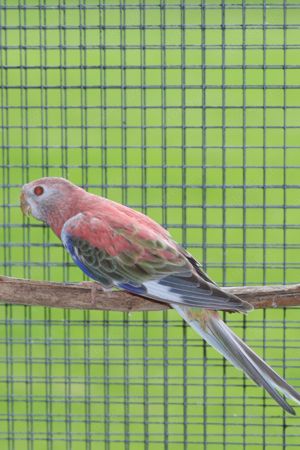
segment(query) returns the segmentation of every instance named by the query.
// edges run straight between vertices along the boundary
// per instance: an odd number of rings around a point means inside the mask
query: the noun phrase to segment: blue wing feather
[[[78,255],[74,246],[72,238],[69,235],[65,234],[63,240],[64,245],[67,251],[68,251],[76,265],[89,277],[97,281],[96,277],[83,262],[83,261],[79,259]]]
[[[134,294],[140,295],[144,296],[147,292],[147,291],[143,284],[139,286],[128,283],[118,283],[117,286],[122,289],[126,290]]]

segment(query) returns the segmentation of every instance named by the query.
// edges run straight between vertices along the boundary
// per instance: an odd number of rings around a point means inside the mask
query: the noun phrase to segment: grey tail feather
[[[300,394],[281,377],[261,358],[252,350],[236,335],[229,328],[216,313],[209,314],[204,327],[201,321],[190,317],[188,313],[189,308],[181,306],[177,304],[172,304],[172,306],[195,331],[199,334],[211,345],[217,350],[236,367],[240,369],[259,386],[262,386],[284,410],[291,414],[295,415],[295,411],[285,400],[281,395],[282,394],[300,404]]]

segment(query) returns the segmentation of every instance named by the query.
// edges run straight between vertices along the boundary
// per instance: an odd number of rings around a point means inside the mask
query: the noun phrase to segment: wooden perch
[[[72,284],[28,280],[1,276],[0,279],[0,303],[5,304],[11,304],[52,307],[60,308],[106,310],[115,311],[150,311],[165,310],[170,307],[166,304],[148,300],[123,291],[115,291],[107,292],[100,289],[96,283],[88,282]],[[295,285],[283,286],[241,287],[224,288],[225,291],[231,292],[250,303],[257,309],[264,308],[272,308],[298,306],[300,305],[300,284]]]

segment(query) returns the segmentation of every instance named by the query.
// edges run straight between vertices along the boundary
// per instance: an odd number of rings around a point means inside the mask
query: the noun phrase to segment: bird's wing
[[[249,304],[234,296],[226,293],[216,286],[207,276],[193,258],[170,239],[163,229],[163,233],[154,232],[140,221],[127,223],[112,224],[107,218],[98,218],[91,214],[83,213],[73,217],[66,222],[61,233],[61,238],[65,247],[71,255],[74,261],[87,275],[100,283],[107,288],[116,286],[145,297],[168,303],[177,303],[183,305],[203,308],[246,312],[252,308]]]

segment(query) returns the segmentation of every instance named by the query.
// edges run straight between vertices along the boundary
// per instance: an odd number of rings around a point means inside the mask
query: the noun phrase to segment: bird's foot
[[[92,305],[96,305],[97,303],[97,291],[100,291],[106,293],[106,294],[109,298],[111,289],[108,289],[104,287],[99,283],[94,282],[90,281],[85,281],[80,283],[81,286],[89,288],[91,291],[91,295],[90,297]]]

